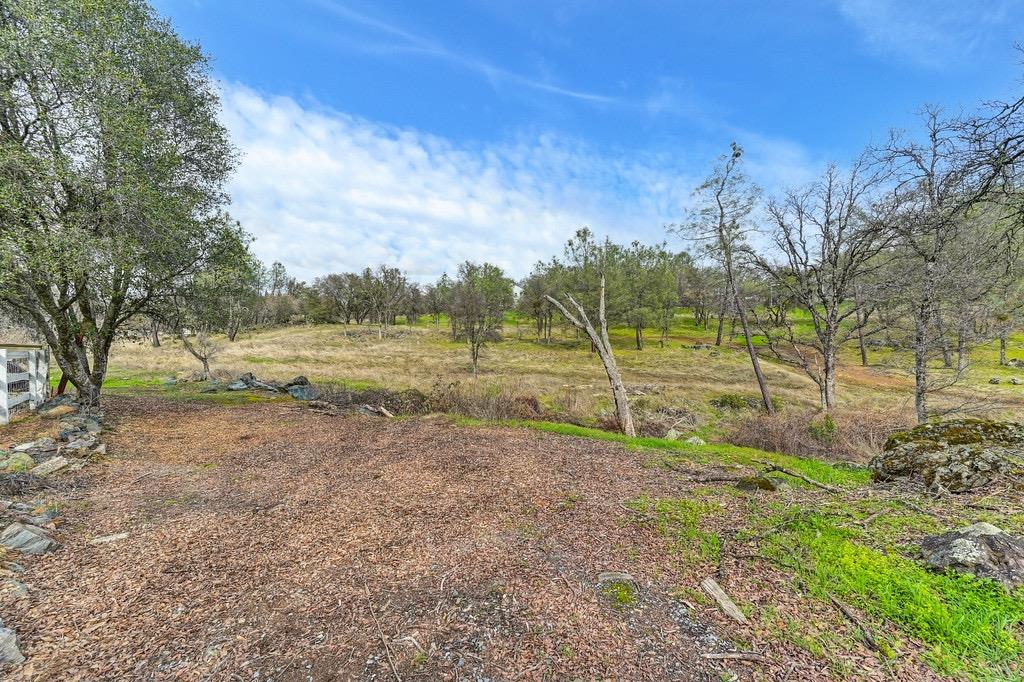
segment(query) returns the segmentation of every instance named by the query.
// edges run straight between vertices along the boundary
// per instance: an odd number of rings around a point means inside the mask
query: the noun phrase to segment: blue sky
[[[518,277],[537,259],[553,255],[576,228],[584,224],[621,240],[665,238],[664,224],[680,218],[695,185],[734,138],[748,150],[749,172],[769,192],[810,180],[826,161],[844,162],[893,127],[914,128],[914,111],[927,102],[954,109],[1020,94],[1024,70],[1013,44],[1024,41],[1024,0],[723,0],[719,2],[570,0],[455,0],[420,2],[321,0],[157,0],[155,5],[187,39],[199,41],[211,57],[224,94],[224,118],[244,159],[232,186],[235,214],[256,237],[254,251],[265,260],[280,260],[301,279],[387,261],[425,281],[467,259],[492,260]]]

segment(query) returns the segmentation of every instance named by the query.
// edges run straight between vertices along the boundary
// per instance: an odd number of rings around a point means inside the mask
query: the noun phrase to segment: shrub
[[[911,416],[905,412],[886,410],[859,409],[855,410],[839,410],[825,415],[812,411],[781,411],[772,416],[762,412],[742,415],[727,429],[726,440],[733,444],[801,456],[865,462],[880,452],[889,436],[912,425]]]
[[[543,416],[543,410],[537,397],[523,392],[504,384],[484,384],[475,382],[465,383],[459,381],[447,382],[439,380],[434,383],[427,400],[430,410],[461,415],[481,419],[536,419]]]

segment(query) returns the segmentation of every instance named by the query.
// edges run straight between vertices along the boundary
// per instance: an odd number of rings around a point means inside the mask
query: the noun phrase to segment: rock
[[[687,444],[697,446],[702,446],[708,444],[703,439],[697,436],[692,436],[683,441]]]
[[[57,456],[46,461],[33,468],[30,473],[38,477],[45,477],[53,474],[68,466],[69,460],[65,457],[61,456]]]
[[[993,377],[989,379],[988,383],[991,384],[997,385],[1001,383],[1001,379],[998,377]]]
[[[222,381],[227,381],[229,382],[234,380],[234,377],[232,373],[224,369],[216,369],[211,371],[211,375],[212,379]]]
[[[106,544],[129,538],[129,532],[124,532],[115,534],[99,537],[90,540],[90,544]]]
[[[1024,443],[1024,425],[1008,422],[999,422],[977,419],[962,419],[921,425],[909,431],[895,434],[888,440],[882,453],[870,461],[869,465],[876,480],[890,480],[895,478],[920,476],[928,486],[934,489],[942,488],[952,492],[962,492],[984,486],[1003,476],[1015,472],[1010,460],[1011,453],[1019,452]]]
[[[164,380],[163,384],[166,386],[174,386],[178,383],[178,379],[174,377],[169,377]]]
[[[287,391],[294,399],[307,401],[314,400],[320,396],[320,390],[310,385],[304,385],[300,384],[288,387]]]
[[[77,407],[70,405],[58,405],[48,409],[42,408],[39,411],[40,416],[47,418],[51,418],[55,419],[67,415],[76,413],[79,409]]]
[[[92,452],[94,455],[103,456],[107,455],[107,448],[106,444],[101,443],[94,448]]]
[[[3,626],[3,621],[0,619],[0,663],[4,663],[19,664],[24,662],[25,658],[20,651],[17,641],[16,633],[11,629]]]
[[[75,453],[80,453],[91,448],[96,445],[96,438],[93,436],[84,436],[69,442],[60,449],[63,451]]]
[[[309,380],[305,376],[299,375],[284,384],[284,388],[288,389],[294,386],[310,386],[311,384]]]
[[[992,524],[981,522],[940,535],[926,537],[921,544],[922,554],[927,565],[932,568],[940,570],[950,569],[996,580],[1011,589],[1024,583],[1024,540],[1010,535]]]
[[[0,544],[9,549],[36,555],[43,554],[57,549],[60,545],[46,534],[44,530],[32,525],[15,522],[9,525],[0,536]]]
[[[218,385],[211,385],[201,390],[201,393],[206,394],[211,394],[219,392],[220,389]]]
[[[1009,381],[1010,384],[1015,385],[1020,385],[1024,384],[1024,381],[1017,377],[1012,377]]]
[[[47,437],[34,441],[23,443],[13,448],[12,452],[19,453],[48,452],[57,450],[57,445],[55,440]]]
[[[25,584],[13,578],[5,578],[0,583],[0,593],[5,597],[16,601],[22,599],[29,597],[28,589]]]
[[[241,380],[230,383],[227,387],[227,391],[241,391],[249,389],[249,385]]]
[[[737,482],[736,487],[741,490],[748,491],[767,491],[774,492],[788,488],[786,482],[780,479],[763,475],[756,475],[744,478]]]
[[[9,473],[18,473],[27,472],[35,466],[35,461],[30,455],[24,452],[16,452],[11,454],[4,460],[0,464],[0,470]]]
[[[1024,369],[1024,361],[1014,358],[1015,359],[1010,359],[1007,363],[1008,366],[1013,367],[1019,369]]]

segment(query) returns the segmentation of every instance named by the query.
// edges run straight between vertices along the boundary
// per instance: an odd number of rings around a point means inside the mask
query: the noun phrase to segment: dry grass
[[[832,460],[845,460],[863,463],[879,452],[890,435],[913,425],[913,414],[906,410],[885,409],[844,409],[827,416],[815,411],[803,410],[785,410],[773,415],[757,412],[748,412],[731,420],[726,429],[726,440],[732,444],[771,451]]]
[[[264,378],[283,379],[303,373],[313,381],[364,384],[429,391],[438,379],[472,381],[468,351],[463,344],[452,343],[444,333],[422,327],[401,329],[400,336],[378,340],[372,329],[325,325],[312,327],[285,327],[245,334],[232,344],[225,343],[223,352],[213,361],[213,366],[238,371],[251,371]],[[587,412],[607,402],[607,382],[597,356],[587,352],[586,346],[569,335],[549,345],[511,338],[486,348],[478,381],[485,383],[512,383],[520,392],[542,396],[551,404]],[[652,345],[642,352],[630,349],[624,339],[616,354],[628,384],[649,386],[666,401],[706,402],[709,397],[725,392],[751,391],[752,383],[747,359],[740,348],[723,347],[720,351],[683,348],[683,343],[694,340],[680,337],[664,349]],[[176,341],[168,340],[159,349],[138,343],[125,343],[114,349],[112,376],[117,377],[148,377],[154,380],[196,370],[196,365]],[[787,403],[811,405],[816,400],[816,390],[811,381],[792,368],[768,362],[765,370],[775,392]],[[843,383],[843,397],[848,400],[890,403],[903,391],[886,386],[881,390],[867,383],[859,373],[856,381]]]

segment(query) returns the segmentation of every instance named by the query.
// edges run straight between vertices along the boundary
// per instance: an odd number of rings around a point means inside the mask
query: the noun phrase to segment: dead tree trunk
[[[629,436],[635,436],[636,432],[623,382],[615,360],[608,333],[605,311],[605,277],[601,277],[598,317],[600,334],[595,330],[584,309],[571,295],[565,294],[568,300],[577,311],[577,315],[573,315],[561,302],[551,296],[546,297],[576,329],[584,331],[597,351],[604,366],[613,395],[617,419],[622,432]]]

